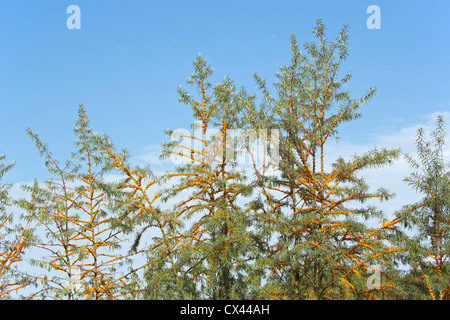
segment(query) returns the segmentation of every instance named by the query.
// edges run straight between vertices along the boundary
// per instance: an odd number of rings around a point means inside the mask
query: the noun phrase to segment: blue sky
[[[84,103],[94,130],[107,133],[119,148],[126,147],[132,155],[143,158],[166,138],[162,130],[169,128],[188,128],[192,118],[189,108],[178,103],[177,89],[192,72],[192,62],[200,51],[215,69],[215,80],[219,82],[229,75],[238,86],[244,85],[251,91],[256,91],[252,75],[257,72],[271,84],[279,67],[289,63],[290,34],[295,34],[300,44],[313,40],[311,30],[317,18],[322,18],[332,39],[344,23],[349,23],[350,53],[342,72],[352,71],[353,79],[348,88],[356,99],[372,86],[377,86],[377,95],[363,110],[363,118],[341,127],[341,137],[351,153],[352,146],[397,141],[410,143],[417,124],[432,124],[431,113],[450,111],[450,27],[450,2],[443,0],[415,1],[350,0],[328,1],[219,1],[58,0],[9,0],[0,2],[0,154],[6,154],[8,161],[16,160],[16,168],[5,177],[5,181],[14,183],[47,177],[43,162],[25,130],[29,126],[46,141],[57,158],[62,161],[69,157],[73,146],[72,129],[79,103]],[[66,25],[68,5],[79,5],[81,12],[81,30],[69,30]],[[381,8],[381,30],[369,30],[365,22],[370,15],[365,10],[373,4]]]

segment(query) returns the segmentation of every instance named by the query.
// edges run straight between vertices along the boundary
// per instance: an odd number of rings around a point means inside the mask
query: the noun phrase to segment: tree
[[[314,42],[305,43],[303,53],[295,37],[291,36],[291,62],[277,73],[275,82],[271,88],[256,73],[254,77],[261,95],[248,94],[244,87],[238,89],[229,77],[216,85],[212,84],[213,69],[200,54],[193,62],[194,71],[186,83],[198,93],[178,87],[179,102],[191,108],[193,117],[192,130],[166,130],[172,141],[163,143],[162,159],[170,157],[178,162],[174,168],[159,175],[153,173],[150,166],[134,165],[127,152],[117,150],[106,135],[100,135],[92,130],[84,107],[80,105],[74,131],[76,137],[75,150],[69,160],[60,165],[43,141],[30,129],[26,129],[39,151],[52,178],[23,187],[30,197],[17,200],[9,198],[9,185],[0,185],[0,298],[9,298],[31,284],[37,289],[27,298],[78,299],[363,299],[431,298],[450,299],[449,268],[449,168],[444,162],[444,121],[440,116],[430,142],[425,141],[423,130],[419,130],[417,141],[418,161],[407,154],[406,159],[416,171],[404,181],[425,195],[423,199],[400,210],[391,221],[373,203],[391,199],[394,195],[383,188],[371,189],[363,176],[364,170],[380,168],[390,164],[400,156],[400,149],[374,148],[348,159],[331,159],[327,152],[341,125],[362,117],[361,108],[373,98],[376,90],[371,88],[357,100],[344,88],[351,79],[351,72],[341,74],[342,64],[348,55],[348,27],[344,26],[332,42],[327,39],[324,23],[319,19],[313,29]],[[25,273],[16,268],[28,255],[42,258],[29,260],[38,272]],[[13,225],[14,214],[7,213],[13,203],[24,210],[21,225]],[[12,166],[0,163],[0,180]],[[401,274],[400,263],[409,267],[406,274]],[[246,155],[249,166],[242,166]]]
[[[134,225],[143,225],[143,227],[136,235],[131,251],[136,251],[145,232],[149,229],[156,229],[160,236],[153,238],[153,242],[143,249],[147,252],[147,258],[148,262],[145,266],[145,274],[148,282],[155,286],[151,289],[147,288],[144,292],[144,297],[150,299],[173,299],[179,297],[182,285],[180,278],[179,270],[176,264],[176,258],[175,249],[180,240],[180,236],[176,235],[174,226],[179,225],[176,218],[161,210],[154,202],[161,197],[162,193],[155,193],[153,197],[149,194],[157,179],[151,171],[150,167],[137,167],[131,170],[131,165],[127,160],[126,156],[119,156],[109,149],[107,151],[109,155],[114,162],[113,166],[119,169],[125,174],[126,178],[124,184],[119,188],[127,188],[131,190],[129,196],[118,203],[118,207],[123,207],[126,214],[134,217]],[[170,268],[165,267],[167,263],[170,263]]]
[[[402,222],[407,231],[412,232],[412,237],[405,233],[401,239],[400,244],[404,249],[401,256],[403,261],[410,269],[409,273],[402,279],[409,299],[424,299],[428,297],[434,299],[450,299],[450,272],[449,268],[450,246],[450,192],[449,165],[445,163],[444,154],[445,139],[446,135],[444,117],[441,115],[437,117],[436,128],[431,134],[431,140],[426,141],[423,128],[418,129],[416,143],[417,159],[408,154],[404,155],[414,172],[403,180],[412,188],[424,196],[422,200],[416,203],[406,206],[398,213],[398,217]]]
[[[186,143],[173,142],[164,144],[163,157],[178,155],[187,162],[176,167],[174,171],[168,172],[163,181],[171,185],[163,191],[162,200],[175,202],[173,209],[168,211],[169,216],[173,216],[177,221],[172,238],[176,239],[177,245],[171,249],[176,256],[175,267],[177,274],[176,279],[183,282],[176,297],[222,299],[241,299],[246,297],[250,287],[249,266],[247,261],[251,260],[252,238],[248,230],[249,218],[246,212],[238,204],[239,199],[251,195],[251,190],[245,183],[245,176],[237,170],[237,164],[234,158],[234,150],[229,148],[232,138],[227,135],[227,129],[231,129],[237,106],[234,97],[235,88],[232,82],[228,79],[213,88],[210,79],[214,71],[202,56],[198,56],[194,63],[194,73],[188,80],[188,84],[196,88],[199,94],[198,101],[181,87],[179,88],[180,102],[191,107],[196,121],[193,126],[195,134],[185,133],[181,135]],[[154,292],[158,283],[155,282],[154,274],[150,272],[147,277],[149,292]],[[173,137],[180,137],[179,133],[169,129],[167,133]],[[213,136],[209,134],[215,125],[219,128]]]
[[[245,122],[248,127],[264,127],[268,129],[278,129],[280,133],[279,157],[279,169],[276,175],[267,175],[255,169],[259,197],[250,206],[259,219],[259,230],[269,230],[269,233],[259,239],[259,246],[265,249],[267,268],[270,274],[265,290],[265,297],[296,299],[371,298],[386,297],[395,288],[385,276],[379,288],[368,288],[365,275],[371,266],[377,265],[383,275],[391,261],[389,257],[399,249],[392,246],[391,235],[398,220],[385,221],[382,214],[375,206],[351,207],[356,203],[366,204],[370,199],[388,200],[393,196],[381,187],[373,193],[360,174],[364,169],[381,167],[389,164],[400,155],[398,149],[391,150],[374,148],[363,155],[356,155],[350,160],[338,158],[330,169],[326,168],[326,147],[332,137],[337,138],[338,128],[340,124],[359,118],[361,106],[369,101],[375,93],[375,87],[371,89],[359,99],[353,99],[344,87],[352,77],[350,72],[340,78],[340,68],[348,53],[347,25],[340,31],[333,42],[328,41],[323,24],[319,18],[313,32],[317,42],[306,43],[304,47],[306,54],[300,50],[295,37],[291,37],[291,64],[281,68],[274,86],[278,97],[272,96],[266,82],[255,74],[255,79],[262,93],[262,103],[258,107],[252,99],[245,103]],[[378,225],[374,227],[367,226],[367,220],[378,221]]]
[[[45,181],[44,186],[36,181],[32,186],[22,186],[30,193],[31,199],[22,199],[18,202],[25,211],[24,219],[35,224],[36,233],[39,237],[33,244],[34,250],[39,249],[43,259],[32,259],[33,264],[47,270],[44,276],[35,276],[40,283],[38,292],[30,296],[57,299],[102,299],[135,298],[140,290],[137,272],[139,268],[134,268],[132,259],[138,252],[126,252],[122,246],[126,245],[138,219],[128,214],[127,207],[117,205],[129,197],[128,191],[122,188],[123,181],[107,182],[106,176],[113,168],[111,159],[106,150],[115,150],[106,135],[99,135],[90,128],[89,121],[84,107],[80,105],[74,131],[77,139],[75,143],[76,149],[71,158],[62,167],[50,152],[48,146],[30,129],[26,130],[35,142],[49,172],[55,178]]]
[[[9,190],[12,185],[0,185],[0,298],[3,299],[11,298],[11,294],[17,292],[30,284],[30,280],[25,273],[20,271],[16,266],[23,258],[26,249],[32,237],[31,232],[28,226],[23,227],[19,225],[12,226],[14,215],[11,213],[6,213],[11,204],[11,200],[9,196]],[[3,162],[0,165],[0,181],[5,174],[14,166],[14,162],[6,166]],[[0,156],[0,161],[4,160],[6,156]]]

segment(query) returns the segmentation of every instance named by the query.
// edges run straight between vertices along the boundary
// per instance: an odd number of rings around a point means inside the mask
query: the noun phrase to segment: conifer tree
[[[189,142],[180,144],[176,141],[164,144],[163,157],[178,155],[189,162],[178,166],[167,174],[164,182],[173,184],[164,192],[163,201],[176,201],[174,209],[170,211],[178,220],[183,229],[178,228],[178,245],[176,249],[177,261],[177,270],[184,284],[180,289],[187,294],[181,297],[194,298],[229,299],[240,299],[245,297],[250,288],[248,274],[250,266],[247,261],[251,259],[252,239],[248,230],[249,220],[248,215],[238,203],[239,199],[251,194],[251,190],[245,183],[245,176],[238,170],[234,156],[234,149],[229,153],[229,145],[233,143],[226,130],[232,128],[239,106],[234,98],[236,89],[229,78],[213,88],[210,79],[214,71],[201,55],[194,62],[194,73],[188,80],[188,84],[198,90],[199,99],[197,100],[182,88],[179,88],[180,102],[191,107],[196,121],[193,126],[194,134],[184,133],[182,138]],[[216,125],[219,131],[209,137],[208,133]],[[153,291],[155,285],[148,275],[149,289]],[[169,129],[167,133],[172,136],[175,132]]]
[[[107,182],[105,175],[113,170],[112,161],[106,150],[114,150],[113,145],[105,135],[100,135],[92,130],[84,107],[80,105],[74,131],[76,138],[76,149],[71,159],[62,166],[51,154],[47,145],[31,130],[27,130],[44,159],[47,170],[54,177],[41,184],[36,181],[32,186],[22,186],[30,195],[30,199],[20,199],[19,204],[26,211],[24,219],[35,224],[36,233],[39,237],[33,245],[44,258],[31,260],[33,264],[44,269],[44,273],[35,278],[40,281],[37,292],[29,296],[57,299],[102,299],[135,298],[139,292],[139,282],[131,259],[138,253],[124,251],[135,226],[135,217],[130,216],[127,211],[117,205],[129,196],[127,191],[121,188],[122,182]]]
[[[9,190],[12,185],[2,184],[0,186],[0,299],[4,299],[11,298],[13,293],[16,293],[31,283],[27,275],[22,271],[17,268],[18,262],[22,261],[27,247],[32,237],[31,231],[28,226],[12,225],[14,216],[12,213],[7,213],[12,201],[9,196]],[[5,174],[14,166],[14,162],[8,165],[2,162],[0,164],[0,182]],[[4,160],[6,156],[0,156],[0,161]]]
[[[340,157],[335,160],[331,168],[327,169],[326,148],[331,138],[337,138],[339,125],[360,118],[360,107],[369,101],[375,93],[375,87],[371,89],[359,99],[353,99],[345,88],[351,77],[350,72],[341,77],[340,68],[348,53],[348,34],[346,25],[338,34],[335,40],[330,42],[326,37],[324,25],[319,18],[313,32],[317,42],[306,43],[304,47],[305,53],[300,50],[295,37],[291,37],[291,64],[281,68],[274,86],[278,96],[272,96],[266,83],[256,74],[255,79],[263,96],[260,107],[250,100],[245,105],[247,126],[279,129],[280,134],[279,157],[279,171],[272,176],[255,171],[259,196],[250,206],[259,219],[260,230],[270,230],[267,234],[259,239],[259,247],[264,248],[269,276],[265,297],[296,299],[322,299],[371,298],[386,297],[394,288],[385,276],[379,288],[369,288],[366,283],[370,266],[378,266],[382,272],[390,262],[389,256],[398,250],[391,245],[390,233],[398,221],[380,221],[383,214],[372,205],[363,206],[370,199],[388,200],[392,197],[383,187],[369,193],[369,187],[360,175],[361,170],[387,165],[399,156],[399,150],[373,149],[362,155],[356,155],[347,161]],[[369,227],[363,220],[378,219],[379,226]],[[359,201],[363,207],[352,207]]]
[[[445,139],[446,135],[444,118],[441,114],[437,119],[436,128],[431,134],[431,141],[425,140],[425,134],[423,128],[418,129],[416,142],[417,160],[408,154],[404,156],[414,171],[411,175],[403,180],[412,188],[424,196],[422,200],[407,206],[398,213],[398,217],[406,228],[413,236],[404,233],[401,239],[400,244],[404,249],[399,256],[410,269],[407,275],[402,278],[407,299],[450,299],[450,272],[449,268],[450,246],[450,174],[449,165],[445,163],[444,153]]]
[[[149,166],[133,166],[126,151],[117,151],[106,135],[100,135],[92,130],[84,107],[80,105],[74,131],[76,139],[71,159],[60,165],[47,146],[31,129],[26,129],[44,160],[51,178],[42,183],[22,186],[30,198],[14,201],[8,196],[10,185],[0,185],[0,299],[9,298],[31,284],[38,288],[27,298],[76,299],[395,299],[450,299],[449,266],[449,211],[450,193],[449,166],[444,161],[445,130],[443,117],[439,117],[431,141],[425,141],[423,130],[419,130],[417,141],[418,160],[407,154],[406,159],[416,171],[404,181],[425,196],[422,200],[405,207],[390,222],[371,200],[387,201],[394,196],[382,187],[372,191],[362,176],[363,170],[384,167],[399,157],[399,149],[374,148],[349,159],[330,159],[326,151],[333,139],[337,139],[340,125],[361,118],[361,107],[373,98],[376,88],[370,88],[360,99],[354,99],[345,87],[351,79],[351,73],[341,74],[342,64],[348,56],[348,27],[344,26],[333,41],[328,40],[323,22],[319,19],[312,31],[316,41],[305,44],[302,52],[295,37],[291,36],[291,61],[276,74],[276,81],[271,88],[256,73],[254,77],[260,90],[261,99],[242,88],[238,90],[229,77],[217,85],[212,84],[213,69],[200,54],[193,63],[194,71],[187,83],[197,94],[178,87],[179,101],[191,108],[194,120],[191,131],[166,130],[173,142],[164,143],[161,158],[171,157],[182,163],[160,176],[154,174]],[[14,267],[27,257],[28,249],[41,258],[28,258],[39,272],[29,275]],[[13,214],[8,211],[12,202],[25,210],[21,225],[12,225]],[[1,163],[5,157],[0,155],[0,180],[14,166]],[[251,168],[241,167],[240,151],[249,154]],[[410,268],[406,275],[401,275],[398,268],[399,261]],[[374,270],[379,281],[375,285],[369,281]],[[253,149],[256,137],[264,151]],[[119,172],[121,179],[107,175]],[[416,232],[412,238],[407,232]]]
[[[153,174],[149,166],[143,167],[138,166],[133,168],[125,155],[120,156],[116,155],[112,150],[106,150],[114,162],[113,166],[121,170],[125,174],[126,178],[124,184],[119,188],[126,188],[130,190],[130,195],[117,204],[119,205],[125,213],[134,217],[134,225],[142,225],[142,229],[138,231],[130,251],[135,252],[137,251],[142,238],[148,237],[149,233],[145,231],[156,231],[157,235],[152,238],[152,242],[146,245],[143,250],[147,252],[147,262],[145,265],[145,272],[147,280],[147,290],[145,290],[143,297],[147,299],[174,299],[186,297],[183,293],[182,289],[184,282],[181,281],[182,276],[180,272],[176,257],[176,250],[178,243],[182,240],[182,235],[177,234],[177,228],[180,224],[175,216],[171,215],[167,212],[160,209],[155,201],[163,195],[159,192],[152,194],[153,188],[157,186],[158,177]],[[168,263],[171,267],[166,267]]]

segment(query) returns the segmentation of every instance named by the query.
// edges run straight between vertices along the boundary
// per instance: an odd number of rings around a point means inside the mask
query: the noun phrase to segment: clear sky
[[[313,39],[311,32],[317,18],[322,18],[332,39],[345,23],[349,24],[350,53],[342,72],[352,71],[353,77],[349,89],[357,99],[371,86],[377,86],[377,95],[363,110],[363,118],[345,125],[341,131],[342,145],[338,151],[353,153],[377,142],[411,147],[417,125],[433,124],[432,113],[450,111],[450,0],[410,1],[361,0],[269,1],[228,1],[56,0],[6,0],[0,2],[0,154],[6,154],[8,161],[16,160],[16,168],[4,178],[9,182],[24,182],[47,177],[43,161],[24,130],[29,126],[46,141],[57,158],[62,161],[69,157],[73,146],[72,129],[79,103],[84,103],[95,131],[107,133],[119,148],[126,147],[133,156],[154,160],[155,148],[165,137],[163,129],[189,128],[191,113],[187,107],[178,103],[177,89],[192,72],[192,62],[200,51],[216,70],[215,79],[219,82],[229,75],[238,86],[244,85],[251,91],[256,91],[252,75],[257,72],[271,84],[279,67],[290,62],[290,35],[295,34],[300,44]],[[370,15],[366,10],[369,5],[378,5],[381,11],[381,29],[368,29],[366,22]],[[80,7],[81,29],[68,30],[66,22],[70,15],[66,10],[72,4]]]

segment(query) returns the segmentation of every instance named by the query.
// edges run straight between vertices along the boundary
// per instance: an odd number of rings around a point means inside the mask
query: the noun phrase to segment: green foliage
[[[405,249],[401,257],[402,261],[410,268],[410,272],[403,281],[408,297],[412,299],[435,298],[450,298],[450,272],[449,268],[450,246],[450,166],[444,162],[444,150],[446,133],[444,120],[442,116],[437,116],[436,129],[432,132],[430,141],[425,140],[423,128],[418,129],[416,143],[417,159],[408,154],[404,155],[414,172],[403,180],[410,186],[425,197],[420,201],[407,206],[397,214],[409,232],[413,232],[412,236],[404,233],[399,242]]]
[[[11,186],[9,185],[0,185],[0,214],[4,214],[6,208],[9,204],[9,199],[8,192]],[[0,167],[0,181],[6,173],[10,171],[14,165],[14,162],[8,165],[3,162],[2,161],[6,158],[4,155],[0,155],[0,162],[1,160]]]
[[[226,156],[226,148],[229,143],[226,131],[233,122],[238,112],[239,106],[234,96],[236,90],[229,78],[213,88],[209,80],[213,73],[212,69],[203,57],[199,56],[194,63],[194,73],[186,82],[198,90],[199,102],[181,87],[179,88],[180,102],[191,107],[195,118],[201,126],[201,137],[192,135],[186,136],[193,141],[198,141],[198,146],[187,145],[188,152],[184,155],[190,162],[184,165],[179,166],[172,172],[167,173],[164,181],[172,185],[163,191],[163,200],[175,202],[174,208],[168,210],[169,214],[176,217],[178,222],[172,237],[177,238],[177,245],[173,249],[176,255],[176,270],[181,286],[177,295],[193,299],[199,298],[220,299],[240,299],[245,298],[250,287],[248,275],[252,266],[247,262],[252,260],[251,253],[254,248],[249,230],[250,218],[245,210],[238,205],[239,199],[251,195],[251,189],[245,183],[245,176],[237,170],[235,160]],[[207,132],[213,123],[220,126],[219,134],[214,137],[208,137]],[[174,152],[175,144],[164,144],[163,158]],[[159,284],[150,279],[148,291],[153,293],[159,290],[154,286]],[[167,289],[165,285],[159,292],[163,295]],[[159,263],[161,272],[165,272],[163,264]],[[147,278],[154,277],[153,268]],[[215,154],[217,150],[222,151],[221,156]],[[158,261],[160,257],[150,256]],[[210,147],[215,144],[215,149]]]
[[[276,96],[272,96],[266,83],[256,74],[255,78],[264,98],[263,103],[258,107],[251,101],[245,105],[247,126],[275,128],[280,129],[279,164],[279,173],[269,176],[256,172],[259,198],[252,206],[259,219],[259,231],[269,230],[261,240],[267,247],[265,255],[270,275],[267,286],[270,296],[285,297],[290,299],[327,298],[349,297],[348,286],[356,294],[371,296],[362,280],[356,285],[360,273],[364,273],[371,264],[387,264],[390,248],[388,244],[393,223],[370,229],[363,220],[384,217],[372,204],[362,208],[354,208],[347,205],[359,202],[363,204],[373,198],[388,200],[393,196],[382,188],[369,193],[367,184],[359,175],[363,169],[381,167],[390,163],[399,156],[399,150],[373,149],[362,155],[355,155],[352,160],[337,159],[328,172],[325,168],[326,162],[325,149],[330,138],[337,138],[338,125],[361,117],[360,108],[374,96],[375,88],[371,89],[359,99],[352,99],[345,86],[351,78],[351,72],[340,77],[340,66],[348,54],[347,25],[340,31],[333,42],[329,42],[325,34],[325,28],[320,19],[313,31],[316,41],[304,45],[305,54],[300,50],[295,37],[291,37],[291,64],[281,67],[274,85]]]
[[[74,130],[76,137],[75,145],[76,149],[71,158],[62,167],[53,156],[46,145],[31,129],[26,129],[44,159],[47,170],[55,178],[49,179],[42,184],[36,181],[30,186],[24,185],[23,189],[30,194],[30,199],[20,199],[18,203],[25,211],[24,220],[34,224],[34,229],[39,231],[38,238],[33,245],[43,258],[30,260],[34,265],[49,271],[45,277],[35,276],[41,284],[38,291],[30,296],[57,299],[63,298],[72,299],[113,299],[118,297],[127,298],[135,297],[139,290],[131,275],[136,271],[131,266],[128,272],[125,266],[132,264],[131,257],[137,252],[126,254],[120,246],[130,240],[128,235],[135,225],[134,219],[122,211],[118,204],[129,197],[128,192],[121,187],[123,182],[107,182],[104,177],[113,170],[112,162],[107,151],[113,148],[112,144],[105,135],[99,135],[90,128],[89,121],[84,107],[80,105],[78,117]],[[70,287],[71,281],[78,281],[76,286]]]
[[[14,213],[8,212],[12,208],[13,202],[9,195],[11,185],[7,184],[0,184],[0,299],[9,299],[13,297],[13,294],[30,285],[32,281],[26,273],[18,268],[19,264],[24,256],[32,238],[32,234],[28,225],[23,226],[17,223],[14,218]],[[3,176],[11,170],[14,165],[14,162],[8,165],[2,162],[0,162],[0,183]],[[0,156],[0,161],[3,161],[6,156]]]
[[[29,198],[10,199],[8,185],[0,185],[0,297],[7,297],[31,284],[36,288],[27,298],[73,299],[444,299],[449,299],[449,208],[450,196],[449,165],[444,163],[445,130],[443,118],[439,117],[430,142],[425,140],[423,130],[419,130],[417,141],[418,160],[406,154],[407,161],[415,171],[404,182],[424,195],[423,199],[400,210],[390,222],[371,200],[389,201],[394,195],[382,187],[373,191],[362,176],[363,170],[384,168],[400,156],[399,149],[374,148],[350,158],[328,159],[326,150],[331,143],[338,142],[340,125],[361,118],[362,107],[372,99],[376,90],[371,88],[359,98],[354,99],[346,88],[351,78],[351,72],[342,73],[342,64],[348,56],[348,26],[344,26],[330,42],[324,25],[319,18],[313,30],[314,41],[305,43],[301,50],[295,37],[291,36],[291,59],[288,65],[281,67],[272,86],[255,74],[259,94],[248,93],[245,87],[237,88],[229,76],[217,84],[213,84],[214,70],[200,54],[193,63],[193,74],[186,80],[190,89],[178,88],[179,102],[192,110],[192,132],[166,130],[172,141],[163,143],[162,159],[175,156],[183,162],[161,175],[154,174],[149,166],[133,166],[126,151],[117,151],[108,137],[92,131],[85,108],[80,105],[74,129],[75,149],[69,160],[60,165],[47,146],[31,129],[26,129],[37,148],[51,177],[45,181],[22,186]],[[13,214],[6,213],[13,203],[25,211],[20,225],[11,226]],[[30,254],[28,260],[37,272],[26,274],[11,267]],[[256,132],[261,132],[259,144],[265,152],[262,165],[256,162],[261,156],[253,149]],[[249,154],[248,166],[241,166],[238,149]],[[0,156],[0,180],[13,166],[4,164]],[[376,279],[377,287],[369,285],[370,278]]]

